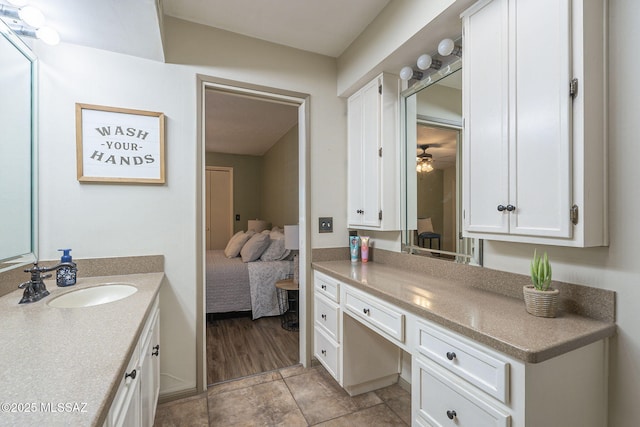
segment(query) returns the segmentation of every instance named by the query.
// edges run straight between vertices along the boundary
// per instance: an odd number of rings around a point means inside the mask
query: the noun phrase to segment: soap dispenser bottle
[[[77,268],[73,262],[70,253],[71,249],[58,249],[63,252],[61,259],[61,263],[69,263],[73,264],[73,267],[69,266],[63,266],[57,269],[56,276],[56,280],[57,286],[61,287],[70,286],[76,284]]]

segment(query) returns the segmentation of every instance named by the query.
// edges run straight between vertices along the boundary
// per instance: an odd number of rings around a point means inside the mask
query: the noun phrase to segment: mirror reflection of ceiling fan
[[[434,167],[433,166],[433,155],[426,152],[428,148],[438,146],[438,144],[425,144],[417,146],[423,151],[417,155],[416,161],[417,163],[416,168],[417,172],[423,172],[427,173],[433,171]]]

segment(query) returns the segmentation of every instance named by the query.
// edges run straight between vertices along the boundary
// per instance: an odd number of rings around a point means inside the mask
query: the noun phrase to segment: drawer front
[[[509,389],[509,363],[498,359],[457,339],[449,334],[426,324],[419,323],[418,349],[420,353],[451,372],[459,376],[490,395],[505,403],[508,403]]]
[[[314,300],[315,300],[314,314],[315,320],[315,325],[322,328],[326,334],[336,342],[340,342],[338,323],[339,325],[339,306],[323,297],[320,295],[316,295]]]
[[[345,291],[345,307],[351,314],[369,324],[393,338],[404,343],[404,333],[405,315],[388,306],[371,296],[350,290]]]
[[[511,419],[510,415],[493,406],[482,397],[460,386],[448,375],[439,372],[437,368],[418,361],[415,365],[414,381],[418,380],[416,386],[419,393],[418,404],[417,416],[422,422],[417,424],[436,426],[455,426],[509,427]]]
[[[340,282],[328,276],[318,272],[315,272],[314,279],[314,285],[316,293],[318,293],[339,304],[339,292]]]
[[[338,353],[339,345],[326,336],[319,327],[316,327],[314,331],[314,354],[334,378],[339,382],[339,374]]]

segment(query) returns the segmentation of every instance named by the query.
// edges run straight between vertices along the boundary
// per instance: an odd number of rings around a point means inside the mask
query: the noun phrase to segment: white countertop
[[[39,426],[79,426],[102,425],[141,330],[145,318],[163,281],[164,272],[125,275],[79,278],[76,285],[64,288],[57,287],[54,280],[45,280],[46,285],[51,294],[38,302],[27,304],[18,304],[23,291],[17,290],[0,298],[0,425]],[[78,308],[55,308],[48,305],[49,301],[63,293],[104,283],[128,283],[136,286],[138,291],[127,298],[98,306]]]

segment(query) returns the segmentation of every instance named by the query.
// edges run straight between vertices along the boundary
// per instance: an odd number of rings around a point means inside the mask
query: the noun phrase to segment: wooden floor
[[[207,345],[207,381],[209,385],[262,372],[279,369],[297,364],[299,360],[299,332],[291,332],[282,328],[280,317],[266,317],[254,320],[247,316],[222,319],[208,320],[206,337]]]

